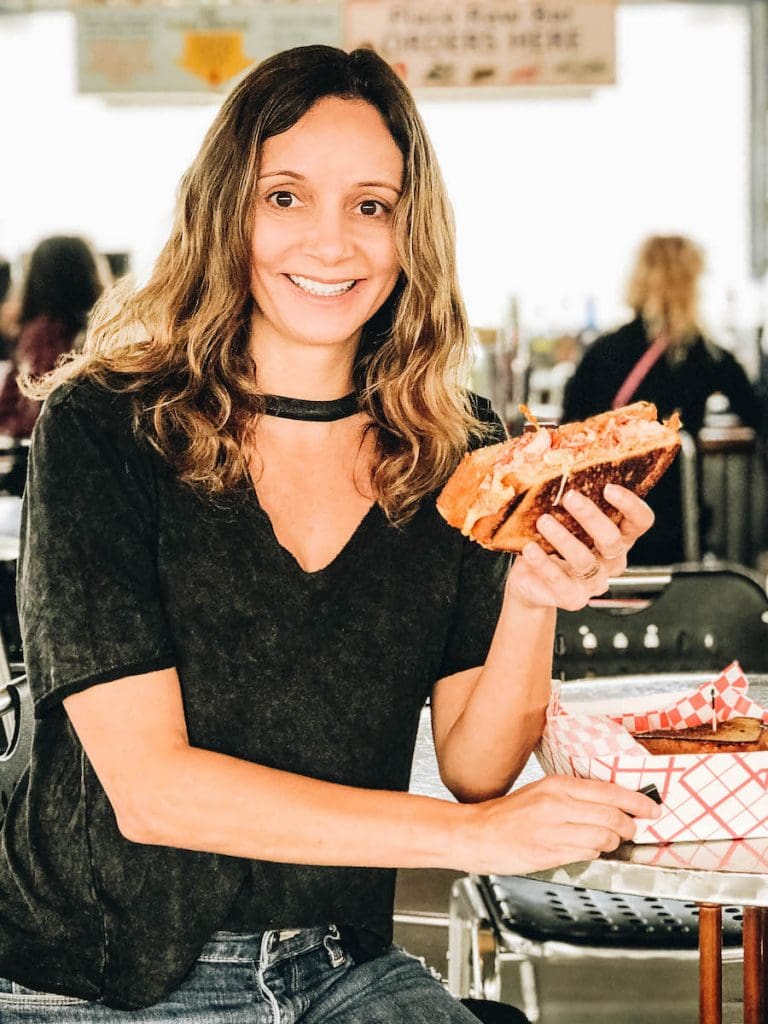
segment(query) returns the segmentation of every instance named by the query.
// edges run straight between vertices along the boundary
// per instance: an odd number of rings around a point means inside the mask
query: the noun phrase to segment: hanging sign
[[[445,86],[491,86],[612,84],[615,80],[615,0],[494,0],[345,0],[345,46],[349,49],[360,46],[373,48],[393,65],[410,87]]]
[[[339,2],[265,3],[228,8],[190,5],[173,8],[110,8],[83,6],[77,10],[78,90],[101,93],[227,91],[245,70],[274,53],[293,46],[320,43],[342,45],[342,20]]]

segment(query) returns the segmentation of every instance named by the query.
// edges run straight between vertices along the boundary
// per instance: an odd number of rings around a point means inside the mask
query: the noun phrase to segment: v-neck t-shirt
[[[178,985],[213,932],[305,927],[334,922],[383,947],[391,941],[394,870],[274,863],[130,842],[119,833],[111,806],[63,709],[62,698],[99,683],[166,668],[178,670],[190,744],[313,778],[369,789],[407,791],[420,712],[437,679],[483,663],[498,619],[508,558],[473,544],[441,520],[431,494],[406,526],[394,528],[375,504],[329,566],[308,574],[280,544],[249,480],[223,495],[211,496],[181,482],[156,451],[133,432],[131,397],[83,379],[62,385],[46,402],[32,439],[19,564],[19,604],[26,663],[36,714],[31,766],[12,796],[3,827],[0,855],[0,974],[39,990],[59,992],[126,1008],[150,1005]],[[504,432],[485,401],[475,400],[480,415]]]

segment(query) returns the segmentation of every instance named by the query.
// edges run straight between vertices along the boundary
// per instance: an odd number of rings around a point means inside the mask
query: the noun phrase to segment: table
[[[530,875],[541,880],[619,893],[694,901],[699,906],[699,943],[699,1019],[702,1024],[722,1024],[721,908],[730,904],[744,907],[743,937],[744,959],[743,973],[744,1005],[744,1024],[767,1024],[768,1008],[763,978],[768,962],[768,838],[748,840],[721,840],[696,843],[677,843],[664,846],[624,844],[612,853],[602,855],[597,861],[572,864]]]
[[[768,838],[745,840],[723,840],[662,845],[628,843],[594,861],[572,864],[531,874],[530,878],[624,894],[694,901],[700,909],[699,950],[700,954],[699,987],[700,1024],[722,1024],[721,907],[733,905],[744,907],[743,950],[744,1024],[768,1024],[768,987],[763,980],[768,967]],[[678,673],[575,681],[562,684],[561,697],[564,702],[614,697],[619,693],[629,696],[685,690],[709,677],[702,673]],[[440,782],[429,733],[427,712],[422,717],[410,789],[429,796],[451,797]],[[763,705],[768,705],[768,675],[749,674],[749,695]],[[532,758],[516,786],[542,776],[538,763]]]

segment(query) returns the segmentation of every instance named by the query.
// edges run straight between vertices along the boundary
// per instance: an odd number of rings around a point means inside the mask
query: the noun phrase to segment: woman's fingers
[[[628,489],[616,484],[608,484],[604,489],[604,498],[622,513],[622,520],[618,526],[623,538],[631,544],[640,536],[652,527],[655,517],[654,513],[648,504]]]
[[[539,787],[547,796],[553,796],[563,802],[559,812],[564,820],[576,823],[604,826],[620,832],[624,838],[631,838],[626,834],[627,824],[638,818],[658,818],[661,812],[656,803],[647,795],[607,781],[566,776],[551,775],[530,785],[532,791]],[[521,787],[521,792],[528,787]]]
[[[626,569],[628,552],[633,544],[653,523],[653,512],[644,501],[621,485],[609,484],[604,488],[604,498],[622,514],[618,525],[585,495],[571,490],[563,496],[563,506],[591,538],[591,544],[584,543],[553,515],[544,514],[537,521],[537,529],[555,552],[555,556],[546,554],[539,544],[532,542],[526,546],[510,573],[509,586],[526,604],[537,606],[555,606],[568,610],[581,609],[593,596],[605,592],[610,577],[620,575]]]
[[[622,842],[634,838],[637,818],[657,818],[661,811],[649,797],[612,783],[561,776],[550,776],[519,788],[507,796],[475,807],[481,818],[477,859],[468,869],[481,873],[528,873],[576,860],[592,859],[602,852],[613,850]]]
[[[616,807],[621,811],[636,818],[657,818],[662,813],[655,801],[645,794],[611,782],[594,779],[584,779],[566,776],[550,776],[544,781],[556,787],[562,786],[568,795],[583,802]]]
[[[611,560],[622,558],[626,554],[627,546],[626,539],[620,528],[590,499],[577,491],[567,491],[563,498],[563,505],[573,518],[580,524],[593,540],[597,551],[604,559]]]
[[[619,525],[615,524],[591,499],[576,491],[567,491],[563,498],[563,506],[592,538],[594,551],[581,542],[553,516],[543,515],[537,523],[537,528],[569,564],[577,576],[583,576],[594,564],[594,555],[606,563],[623,562],[628,550],[637,538],[649,529],[654,520],[654,513],[643,500],[627,489],[615,484],[607,484],[604,490],[604,498],[623,514]],[[608,569],[613,572],[617,567],[609,564]]]
[[[601,568],[608,568],[607,563],[625,557],[627,546],[618,529],[602,512],[587,499],[582,499],[590,504],[605,523],[595,520],[587,525],[593,511],[581,505],[579,499],[583,496],[574,494],[566,504],[567,510],[576,516],[577,512],[582,513],[585,521],[581,523],[585,529],[598,531],[600,537],[595,537],[595,546],[593,550],[576,537],[568,528],[553,516],[548,514],[542,515],[537,522],[537,529],[567,563],[570,570],[576,579],[588,579],[596,575]],[[606,564],[599,563],[595,570],[596,558]]]

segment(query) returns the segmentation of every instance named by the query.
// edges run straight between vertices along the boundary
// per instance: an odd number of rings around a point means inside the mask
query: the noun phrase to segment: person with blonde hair
[[[541,732],[547,707],[556,606],[580,607],[626,564],[626,551],[652,521],[646,503],[618,485],[605,494],[624,515],[618,527],[578,493],[563,499],[593,540],[594,550],[546,516],[539,525],[557,556],[532,543],[514,563],[467,540],[438,516],[434,497],[468,447],[503,435],[499,420],[462,384],[470,334],[458,286],[451,213],[434,155],[411,95],[389,66],[371,51],[310,46],[275,55],[248,73],[225,100],[181,186],[173,231],[147,284],[99,308],[83,352],[35,387],[47,398],[33,435],[18,588],[26,661],[36,712],[31,765],[9,801],[0,850],[0,1016],[4,1024],[147,1022],[313,1024],[468,1022],[476,1019],[415,959],[391,944],[395,869],[400,866],[518,873],[595,856],[634,835],[636,819],[658,815],[649,798],[610,783],[552,777],[507,794]],[[456,802],[409,794],[409,775],[421,710],[429,696],[440,771]]]
[[[685,429],[695,437],[703,425],[707,400],[717,392],[726,396],[734,413],[748,426],[761,429],[763,413],[760,398],[736,358],[705,336],[699,312],[699,285],[704,266],[703,252],[691,239],[677,235],[652,235],[640,245],[628,282],[626,300],[634,315],[632,321],[596,339],[586,351],[565,389],[562,422],[576,420],[641,399],[655,403],[663,418],[678,409]],[[654,529],[639,539],[629,558],[634,564],[664,565],[684,560],[680,468],[676,462],[647,498],[656,518]],[[704,509],[699,529],[706,530],[707,518]]]

